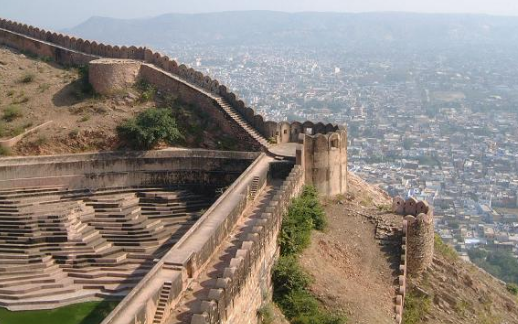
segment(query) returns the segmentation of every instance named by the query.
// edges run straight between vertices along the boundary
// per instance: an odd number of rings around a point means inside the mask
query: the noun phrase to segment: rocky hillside
[[[2,155],[41,155],[65,153],[92,152],[127,148],[117,135],[116,127],[128,119],[151,107],[171,108],[184,139],[176,145],[180,147],[233,150],[247,150],[239,142],[219,129],[204,112],[196,107],[184,105],[175,102],[174,98],[161,94],[151,87],[136,87],[125,92],[116,94],[110,97],[101,97],[93,94],[87,82],[87,70],[81,69],[63,68],[52,63],[34,58],[5,47],[0,47],[0,140],[8,139],[36,126],[52,121],[49,125],[30,135],[11,150],[1,150]]]
[[[436,251],[432,267],[422,277],[411,280],[407,304],[406,323],[449,323],[470,324],[474,323],[487,324],[495,324],[518,323],[518,301],[517,297],[508,292],[505,284],[474,265],[458,258],[453,250],[438,241],[436,245]]]
[[[394,323],[394,301],[401,237],[399,230],[402,220],[401,216],[395,215],[390,212],[391,199],[382,191],[366,183],[358,177],[350,175],[348,196],[325,202],[329,225],[328,230],[324,233],[317,232],[313,234],[311,247],[306,251],[300,261],[314,279],[312,290],[328,309],[341,311],[347,314],[350,323]],[[406,302],[405,324],[428,323],[494,324],[518,323],[518,298],[507,291],[504,284],[477,267],[458,258],[453,250],[437,240],[436,245],[436,253],[433,266],[422,277],[411,279]]]

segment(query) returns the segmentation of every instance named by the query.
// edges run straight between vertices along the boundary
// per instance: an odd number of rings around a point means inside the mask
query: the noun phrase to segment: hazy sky
[[[189,0],[185,1],[169,0],[91,0],[84,1],[76,0],[0,0],[0,17],[9,18],[44,27],[57,29],[74,26],[95,15],[123,18],[148,17],[171,12],[189,13],[240,10],[271,10],[295,12],[300,11],[328,11],[351,12],[386,11],[432,12],[465,13],[477,13],[518,16],[518,0],[512,0]]]

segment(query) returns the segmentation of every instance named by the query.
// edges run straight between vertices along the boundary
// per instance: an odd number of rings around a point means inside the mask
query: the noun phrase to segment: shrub
[[[274,313],[271,305],[267,304],[258,309],[257,314],[261,322],[261,324],[272,324],[274,320]]]
[[[413,291],[411,291],[405,295],[405,309],[403,315],[403,322],[406,324],[415,324],[422,323],[424,319],[425,315],[429,314],[431,309],[432,298],[430,296],[422,295],[418,294]]]
[[[279,242],[282,255],[289,255],[301,253],[310,243],[312,229],[324,230],[327,224],[325,213],[318,199],[318,193],[314,187],[307,186],[303,190],[301,196],[293,201],[288,211],[283,217],[283,224],[279,238]]]
[[[48,138],[46,136],[42,135],[40,135],[34,142],[37,146],[41,146],[48,143]]]
[[[50,84],[46,83],[45,83],[38,85],[38,90],[41,94],[42,93],[46,91],[50,88]]]
[[[140,149],[149,149],[155,146],[158,142],[163,141],[167,142],[169,144],[173,144],[184,138],[178,129],[175,118],[174,118],[170,109],[162,109],[152,108],[140,113],[136,118],[128,120],[123,124],[117,127],[117,131],[120,137],[126,141],[135,148]]]
[[[11,151],[10,149],[6,147],[0,146],[0,156],[6,156],[11,155]]]
[[[35,77],[35,75],[31,73],[25,73],[21,78],[19,81],[21,82],[19,83],[30,83],[34,81]]]
[[[15,105],[9,105],[4,109],[2,118],[7,121],[10,122],[14,120],[23,116],[23,115],[19,106]]]
[[[517,285],[513,283],[510,283],[506,285],[506,289],[512,294],[516,296],[517,294],[518,296],[518,285]]]
[[[155,87],[144,80],[140,80],[136,85],[136,88],[141,92],[139,100],[141,102],[146,102],[152,100],[155,96],[157,91]]]
[[[86,122],[90,120],[91,118],[92,117],[88,114],[85,114],[85,115],[81,117],[80,122]]]
[[[77,68],[79,69],[78,70],[79,78],[77,82],[78,86],[76,88],[73,93],[74,94],[76,98],[81,100],[87,97],[93,96],[94,95],[94,91],[92,86],[89,81],[89,69],[88,65],[82,65]]]
[[[451,260],[455,260],[458,259],[458,255],[456,251],[451,247],[445,243],[444,242],[438,234],[435,234],[434,241],[434,249],[437,251],[446,258]]]
[[[79,134],[80,134],[80,130],[78,129],[74,129],[69,132],[69,137],[72,138],[78,138]]]
[[[283,216],[283,226],[279,238],[279,243],[281,251],[281,255],[291,255],[299,253],[309,246],[311,237],[311,231],[314,225],[311,219],[304,217],[303,209],[298,202],[294,202],[288,213]]]
[[[313,222],[314,226],[316,230],[322,231],[327,227],[327,222],[324,210],[318,198],[318,192],[314,187],[310,186],[306,186],[303,191],[301,198],[305,207],[306,217],[311,218]]]
[[[317,191],[312,187],[305,187],[300,197],[294,200],[288,211],[283,217],[283,222],[280,236],[281,256],[272,271],[272,281],[274,288],[273,298],[292,324],[341,324],[346,323],[346,317],[339,314],[333,314],[322,310],[319,301],[307,290],[312,279],[299,265],[296,255],[302,252],[310,243],[311,231],[317,228],[324,229],[326,225],[325,213],[319,202]]]
[[[311,280],[309,276],[299,265],[295,256],[284,256],[279,259],[272,271],[272,282],[275,288],[274,300],[281,301],[285,295],[289,294],[292,291],[296,291],[305,290],[311,282]]]

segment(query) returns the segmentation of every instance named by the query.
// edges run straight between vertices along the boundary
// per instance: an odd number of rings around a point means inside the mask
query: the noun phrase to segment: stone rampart
[[[0,19],[0,43],[39,55],[49,57],[60,64],[80,65],[102,58],[140,60],[138,77],[156,86],[161,91],[177,96],[181,101],[198,105],[209,112],[216,123],[241,141],[249,141],[251,148],[268,147],[262,137],[272,138],[278,143],[304,143],[304,148],[296,154],[298,163],[274,198],[228,266],[217,287],[209,293],[202,312],[193,318],[193,323],[247,323],[256,319],[256,311],[263,301],[261,289],[270,285],[269,276],[276,252],[276,239],[282,217],[293,197],[298,194],[304,183],[315,185],[323,195],[334,195],[347,190],[347,133],[334,125],[308,122],[280,123],[265,121],[233,93],[215,80],[147,48],[111,46],[54,33]],[[128,187],[157,185],[220,184],[232,184],[214,204],[189,230],[103,322],[103,324],[153,324],[159,303],[165,303],[171,310],[188,287],[189,281],[203,271],[213,254],[228,236],[243,213],[253,200],[253,187],[265,183],[273,159],[264,154],[252,153],[227,153],[197,150],[179,150],[141,153],[109,153],[33,158],[8,158],[0,161],[0,189],[33,186],[64,186],[75,188]],[[132,81],[127,79],[125,70],[121,73],[114,70],[115,83],[124,87]],[[170,286],[165,302],[161,293]],[[96,77],[94,72],[94,85],[103,76]],[[97,87],[103,91],[101,83]],[[283,172],[281,167],[276,172]],[[246,168],[245,172],[235,179]]]
[[[283,215],[287,210],[290,201],[299,194],[303,186],[303,169],[296,165],[290,174],[269,204],[266,210],[251,228],[250,232],[244,241],[237,243],[240,247],[225,269],[222,277],[217,279],[216,286],[210,290],[203,303],[201,312],[193,316],[191,324],[240,323],[257,323],[257,317],[256,313],[264,301],[265,292],[271,291],[271,270],[276,257],[277,247],[277,237],[280,230]]]
[[[300,136],[305,134],[309,135],[326,134],[338,131],[339,127],[336,125],[331,124],[315,123],[308,121],[303,123],[297,122],[280,122],[280,123],[269,121],[264,124],[263,134],[267,138],[274,139],[278,144],[300,142]]]
[[[61,187],[73,189],[78,188],[115,188],[153,186],[203,185],[210,186],[218,185],[223,186],[233,182],[252,162],[259,154],[257,153],[223,152],[200,150],[166,150],[164,151],[136,152],[123,152],[54,156],[5,158],[0,160],[0,189],[10,189],[28,187]]]
[[[65,49],[71,50],[99,57],[117,58],[128,59],[143,60],[144,58],[145,48],[139,48],[132,46],[131,47],[121,46],[123,47],[100,44],[94,41],[85,40],[54,32],[48,31],[24,24],[22,24],[4,19],[0,19],[0,28],[21,35],[43,42],[55,44]]]
[[[304,133],[311,135],[333,132],[338,130],[337,125],[307,122],[279,123],[265,120],[261,115],[255,113],[253,109],[249,107],[234,93],[230,91],[223,85],[200,72],[179,63],[160,53],[144,47],[125,47],[113,46],[55,33],[4,19],[0,19],[0,43],[24,51],[30,52],[39,56],[48,57],[60,64],[69,65],[82,65],[99,58],[129,59],[141,61],[166,72],[176,77],[183,82],[190,83],[197,92],[205,92],[223,98],[250,126],[267,139],[273,139],[278,143],[297,142],[299,134]],[[102,93],[106,91],[112,91],[115,89],[106,89],[107,86],[95,81],[102,80],[94,77],[94,86]],[[142,74],[150,76],[150,81],[156,78],[156,71],[150,68]],[[172,82],[162,80],[161,85]],[[174,88],[174,85],[167,85],[166,88]],[[241,134],[241,138],[247,138],[245,134]],[[227,120],[227,125],[233,123]]]
[[[218,247],[229,234],[243,212],[252,200],[253,179],[259,177],[259,185],[265,182],[268,173],[270,159],[262,154],[225,192],[168,253],[161,260],[103,322],[103,324],[151,324],[156,310],[160,290],[164,282],[174,280],[176,288],[171,293],[167,302],[168,308],[173,308],[183,292],[187,289],[190,278],[197,277]]]
[[[150,64],[143,64],[139,74],[139,78],[145,80],[156,87],[162,92],[174,94],[179,101],[183,102],[193,104],[201,108],[209,114],[213,122],[217,124],[219,128],[228,134],[232,134],[234,138],[242,142],[247,143],[251,150],[259,151],[261,148],[261,144],[235,122],[233,118],[222,110],[221,106],[217,104],[214,97],[209,93],[190,84],[184,82],[171,73]]]
[[[407,275],[415,276],[423,273],[426,269],[432,265],[434,249],[434,233],[433,210],[425,201],[418,201],[414,198],[410,198],[406,201],[399,197],[393,199],[393,211],[398,214],[404,216],[403,224],[402,228],[403,234],[401,261],[399,269],[400,273],[398,280],[398,289],[396,297],[396,318],[398,323],[402,322],[406,289]]]
[[[325,196],[335,196],[339,194],[344,194],[347,190],[347,130],[339,130],[330,133],[313,135],[303,134],[303,146],[297,152],[297,164],[303,165],[305,173],[305,180],[306,184],[315,186],[319,193]]]

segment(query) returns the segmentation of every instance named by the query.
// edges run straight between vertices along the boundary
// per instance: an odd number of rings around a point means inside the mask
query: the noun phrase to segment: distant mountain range
[[[518,18],[480,15],[392,13],[319,13],[315,12],[299,13],[289,13],[265,11],[244,11],[198,14],[167,14],[153,18],[126,20],[98,17],[93,17],[87,21],[65,32],[90,39],[123,45],[134,44],[165,48],[176,45],[188,44],[203,45],[265,45],[280,46],[301,45],[314,47],[329,46],[351,47],[408,46],[441,48],[445,46],[472,45],[509,45],[518,47]]]

